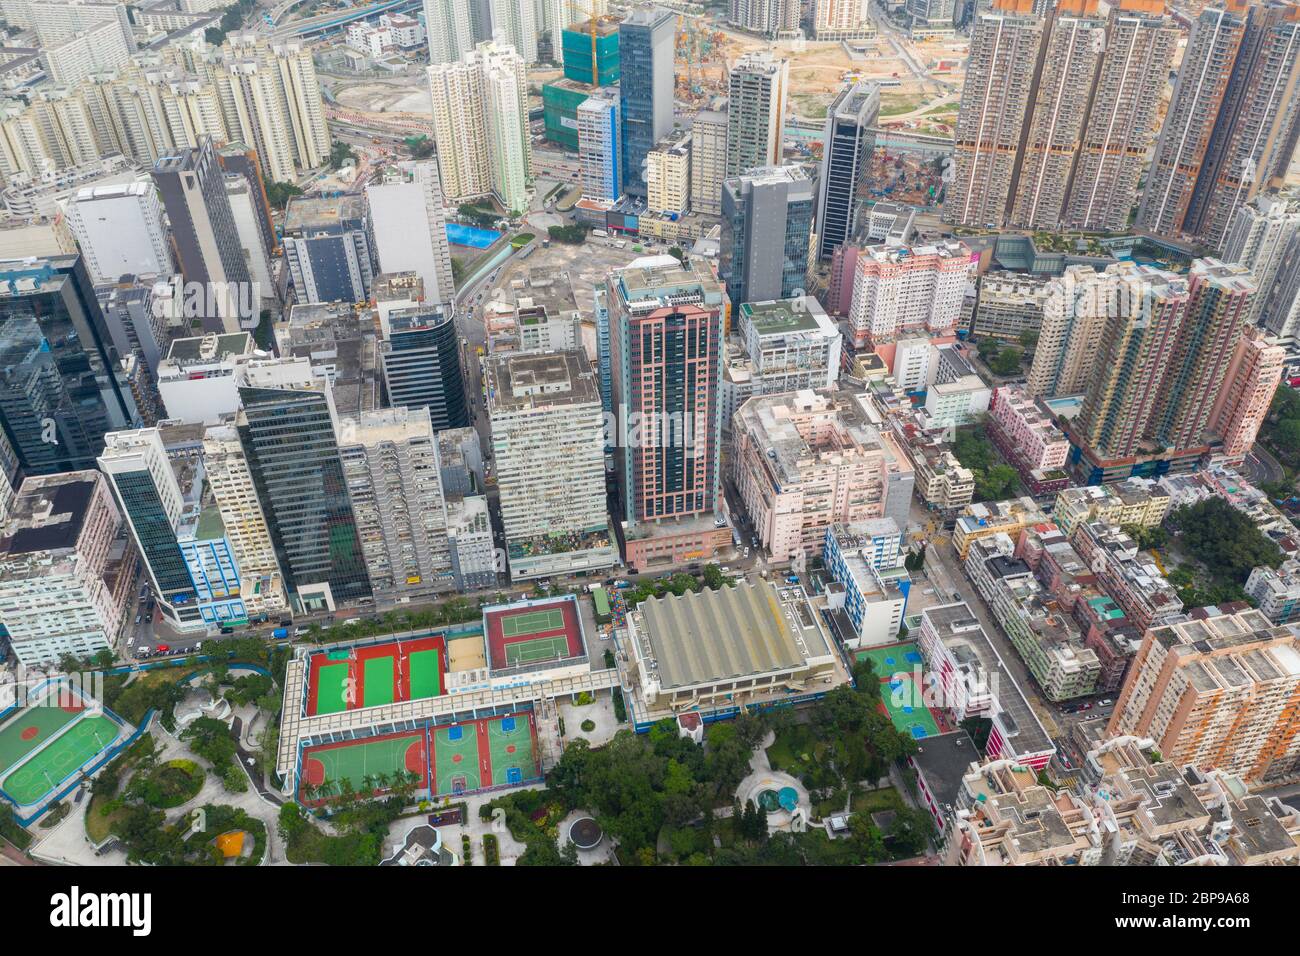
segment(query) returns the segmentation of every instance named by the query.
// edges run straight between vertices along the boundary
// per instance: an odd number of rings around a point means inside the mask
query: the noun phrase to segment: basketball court
[[[551,601],[542,601],[487,609],[484,613],[490,664],[493,671],[547,661],[560,661],[581,656],[584,650],[576,602],[568,598]]]
[[[527,712],[435,727],[431,732],[434,777],[432,791],[439,796],[464,794],[496,787],[519,784],[541,777],[533,716]]]
[[[917,671],[923,667],[923,658],[915,642],[901,642],[894,644],[857,650],[854,655],[856,661],[870,660],[881,683],[882,708],[898,730],[916,740],[940,734],[936,718],[925,703],[922,689],[916,682]]]

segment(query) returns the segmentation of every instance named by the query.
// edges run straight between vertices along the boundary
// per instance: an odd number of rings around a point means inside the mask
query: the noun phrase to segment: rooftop
[[[298,197],[291,199],[286,210],[284,224],[284,234],[307,229],[320,229],[340,226],[352,221],[365,219],[366,207],[365,195],[357,194],[326,198]]]
[[[709,684],[777,671],[802,669],[810,659],[831,656],[829,644],[802,592],[782,594],[773,583],[744,580],[732,587],[649,599],[640,605],[638,615],[664,690]]]
[[[572,350],[548,352],[509,352],[493,354],[484,360],[484,374],[488,390],[489,411],[513,411],[524,408],[540,408],[584,404],[600,405],[601,399],[595,375],[582,352]]]
[[[64,550],[74,548],[100,477],[98,471],[90,470],[43,476],[33,476],[25,480],[11,504],[0,541],[0,557],[6,558],[26,554]]]

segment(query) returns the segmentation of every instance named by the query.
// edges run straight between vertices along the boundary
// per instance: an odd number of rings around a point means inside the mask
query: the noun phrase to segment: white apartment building
[[[930,245],[882,245],[867,247],[858,257],[849,322],[855,346],[892,339],[900,335],[922,331],[941,334],[951,333],[957,324],[972,272],[971,249],[962,242],[950,240]]]
[[[621,195],[620,143],[620,104],[617,90],[605,88],[595,92],[580,104],[577,109],[579,156],[582,172],[582,188],[584,198],[613,202]]]
[[[288,606],[280,568],[265,516],[236,427],[230,423],[206,428],[203,440],[203,458],[205,473],[241,573],[241,593],[250,614],[280,611]]]
[[[598,383],[584,352],[576,351],[505,353],[489,356],[484,365],[501,507],[512,580],[614,566],[619,551],[610,530],[606,506],[604,462],[604,424]]]
[[[722,182],[726,179],[727,145],[727,113],[711,110],[701,110],[693,120],[691,128],[691,208],[697,213],[714,216],[721,215]]]
[[[103,476],[93,470],[27,478],[11,504],[0,543],[0,622],[6,628],[14,655],[25,667],[56,664],[65,653],[84,658],[112,648],[122,627],[126,603],[134,582],[121,582],[121,556],[113,551],[123,521]]]
[[[94,73],[113,70],[127,63],[132,54],[116,21],[105,21],[66,38],[52,42],[42,48],[42,53],[50,79],[59,84],[77,84]]]
[[[376,253],[382,273],[413,272],[422,278],[425,301],[436,305],[450,302],[455,292],[444,210],[445,202],[436,164],[431,160],[387,166],[382,182],[367,185],[367,195]]]
[[[647,209],[652,213],[671,214],[684,214],[689,205],[691,162],[691,141],[689,132],[682,132],[665,138],[646,154]]]
[[[113,282],[123,275],[170,275],[174,270],[161,203],[152,182],[146,181],[81,189],[68,201],[65,213],[67,225],[78,243],[93,281],[97,284]]]
[[[447,522],[434,434],[427,409],[412,410],[402,407],[363,412],[359,418],[343,418],[339,424],[339,451],[369,577],[376,601],[399,604],[426,598],[451,589],[453,582],[447,534]]]
[[[472,20],[470,11],[473,0],[423,0],[424,23],[429,47],[429,62],[434,65],[458,63],[473,48]]]

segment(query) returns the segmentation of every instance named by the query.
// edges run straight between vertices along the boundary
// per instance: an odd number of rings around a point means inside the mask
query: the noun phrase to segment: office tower
[[[266,249],[262,232],[259,226],[261,214],[253,185],[244,175],[226,172],[224,176],[224,183],[241,249],[248,266],[250,277],[257,290],[257,299],[276,299],[276,286],[272,274],[271,260]]]
[[[1091,95],[1091,100],[1064,210],[1065,225],[1070,228],[1099,231],[1121,231],[1128,228],[1129,218],[1138,197],[1138,186],[1147,163],[1147,155],[1157,130],[1156,115],[1181,31],[1165,13],[1161,0],[1122,0],[1111,10],[1106,31],[1106,47]]]
[[[1264,308],[1284,260],[1288,245],[1300,232],[1300,194],[1260,193],[1238,208],[1224,241],[1222,258],[1226,262],[1241,264],[1251,270],[1259,290],[1251,309],[1250,324],[1261,323]]]
[[[961,104],[956,124],[952,179],[947,183],[943,215],[946,222],[981,228],[1000,228],[1005,224],[1017,169],[1022,137],[1033,106],[1035,91],[1034,77],[1046,24],[1045,20],[1033,13],[1031,0],[995,0],[992,9],[977,16],[972,32]]]
[[[369,184],[366,189],[376,253],[381,273],[413,271],[422,278],[426,301],[435,304],[450,302],[454,295],[450,250],[446,235],[445,203],[436,165],[432,160],[387,166],[382,182]]]
[[[804,288],[809,261],[812,225],[816,206],[816,184],[800,166],[757,167],[736,178],[729,178],[723,183],[721,249],[719,267],[730,300],[735,304],[792,297]]]
[[[1295,719],[1294,702],[1300,691],[1300,647],[1290,628],[1273,624],[1256,608],[1164,625],[1148,631],[1131,663],[1106,733],[1153,739],[1163,760],[1179,765],[1193,763],[1204,769],[1220,769],[1241,775],[1255,785],[1294,776],[1300,757],[1300,726]]]
[[[512,47],[527,65],[538,61],[538,36],[542,31],[539,25],[537,8],[535,0],[490,0],[493,42]]]
[[[869,15],[869,0],[813,0],[811,20],[812,34],[817,40],[840,40],[872,37],[876,35],[876,28]]]
[[[618,91],[604,90],[587,98],[577,109],[579,156],[581,166],[583,197],[613,202],[621,195],[621,164],[620,133],[621,124]]]
[[[711,110],[701,110],[693,120],[691,130],[691,208],[699,213],[714,216],[720,215],[722,184],[726,176],[727,113]]]
[[[1123,262],[1113,267],[1119,285],[1107,292],[1107,317],[1082,408],[1072,427],[1093,464],[1104,469],[1108,462],[1132,457],[1147,449],[1163,455],[1200,447],[1243,329],[1255,288],[1247,269],[1208,259],[1194,262],[1190,274],[1185,277]]]
[[[221,170],[210,139],[205,137],[198,146],[158,160],[153,169],[153,178],[167,213],[179,265],[186,282],[199,284],[213,309],[204,309],[201,318],[204,332],[237,332],[242,323],[255,322],[257,313],[251,286],[251,275],[244,257]]]
[[[284,583],[265,516],[238,432],[233,424],[221,424],[205,428],[203,439],[203,464],[212,493],[241,574],[241,592],[251,612],[278,611],[288,607]]]
[[[0,262],[0,421],[24,475],[37,475],[93,468],[107,432],[133,426],[138,415],[127,383],[88,275],[79,255]]]
[[[458,337],[450,307],[419,306],[415,308],[395,309],[388,315],[389,332],[381,346],[380,359],[387,405],[427,410],[434,430],[465,427],[470,424],[461,372]]]
[[[930,245],[879,245],[865,248],[857,255],[849,322],[855,348],[912,334],[951,335],[961,314],[961,307],[971,275],[971,250],[961,241],[949,240]]]
[[[457,204],[488,195],[492,190],[485,127],[481,63],[471,52],[457,62],[430,66],[427,70],[432,100],[433,136],[436,145],[440,176],[447,202]]]
[[[588,86],[605,87],[619,82],[621,71],[619,49],[619,21],[614,17],[597,16],[594,21],[590,19],[569,24],[562,30],[562,48],[564,77]]]
[[[1223,441],[1218,454],[1229,463],[1240,464],[1253,445],[1282,377],[1285,349],[1270,343],[1262,330],[1248,326],[1238,342],[1210,416],[1210,427]]]
[[[266,256],[270,257],[279,253],[279,244],[257,152],[242,143],[234,142],[217,148],[217,160],[226,174],[243,176],[249,185],[247,196],[251,209],[250,213],[258,232],[261,236],[263,249]],[[236,212],[237,225],[243,235],[244,224],[239,221],[241,213]]]
[[[473,30],[472,6],[475,0],[423,0],[423,10],[429,50],[429,61],[431,65],[455,63],[472,49],[475,38]],[[489,39],[488,34],[481,39]]]
[[[764,50],[743,54],[729,72],[728,130],[726,171],[728,177],[734,177],[757,167],[780,165],[789,81],[789,61],[776,58]]]
[[[151,181],[146,181],[120,185],[93,187],[79,190],[69,199],[65,208],[65,221],[81,249],[88,272],[96,284],[118,280],[121,275],[170,275],[173,269],[167,242],[167,231],[157,193]]]
[[[1041,53],[1042,65],[1035,77],[1036,87],[1030,114],[1025,126],[1025,138],[1017,159],[1020,168],[1014,176],[1008,221],[1013,227],[1031,229],[1057,229],[1065,210],[1070,175],[1088,117],[1090,95],[1106,43],[1106,22],[1098,13],[1097,0],[1065,0],[1058,4],[1049,24]]]
[[[593,304],[597,349],[597,368],[602,406],[606,414],[613,410],[612,391],[612,378],[611,331],[607,289],[597,285],[593,290]]]
[[[619,553],[610,529],[606,507],[602,408],[597,380],[584,353],[578,351],[512,352],[488,357],[484,369],[506,545],[512,581],[614,566]]]
[[[363,413],[359,418],[340,421],[340,453],[371,585],[377,602],[403,603],[448,591],[453,583],[447,537],[446,515],[434,434],[426,409],[390,408]]]
[[[138,354],[152,374],[156,373],[176,331],[171,323],[172,294],[174,287],[168,282],[145,278],[123,277],[120,281],[98,287],[95,291],[112,344],[119,356]]]
[[[237,421],[239,433],[260,502],[264,508],[279,564],[297,610],[321,610],[371,599],[371,590],[335,434],[329,399],[324,392],[302,388],[268,388],[246,386],[239,388],[243,408]]]
[[[671,11],[651,5],[637,6],[619,25],[619,41],[621,68],[620,93],[623,161],[622,184],[626,194],[644,199],[646,192],[644,168],[646,154],[672,128],[674,108],[674,49],[676,16]]]
[[[1193,26],[1143,195],[1137,222],[1140,227],[1170,238],[1193,238],[1218,249],[1238,207],[1266,187],[1279,185],[1293,154],[1300,122],[1300,15],[1293,4],[1268,1],[1256,4],[1237,2],[1202,10]]]
[[[247,613],[241,596],[239,570],[215,505],[204,495],[205,481],[201,464],[181,458],[173,463],[156,427],[108,434],[98,464],[113,490],[118,507],[132,535],[160,610],[173,626],[186,630],[201,629],[210,625],[247,620]]]
[[[28,667],[56,665],[64,654],[83,659],[111,649],[122,627],[130,583],[119,589],[120,578],[134,575],[111,556],[121,528],[121,518],[104,477],[97,470],[80,470],[26,478],[11,503],[0,543],[0,611],[9,644],[19,662]]]
[[[727,21],[739,27],[772,38],[797,30],[799,26],[801,6],[798,0],[729,0]]]
[[[363,302],[369,299],[375,273],[373,249],[364,196],[346,194],[335,198],[295,197],[287,205],[283,226],[283,241],[286,263],[298,301],[304,303],[339,302]]]
[[[720,373],[721,341],[727,304],[724,289],[704,259],[692,258],[681,264],[668,257],[651,257],[609,275],[606,286],[610,331],[612,404],[620,420],[649,433],[634,442],[631,436],[615,436],[615,458],[622,498],[623,518],[630,527],[660,521],[687,522],[680,535],[708,548],[719,491]],[[665,552],[654,547],[652,528],[628,537],[628,561],[637,567],[646,555],[681,554],[676,546]],[[676,537],[669,528],[662,528],[663,537]]]
[[[818,204],[819,258],[830,258],[838,246],[852,238],[874,146],[874,135],[871,131],[877,121],[881,89],[877,84],[864,80],[844,87],[829,106],[823,135],[823,156],[819,180],[820,190]]]
[[[954,26],[955,0],[905,0],[904,9],[910,19],[910,32],[913,37],[923,36],[932,32],[944,31],[951,33]]]
[[[689,132],[677,132],[664,138],[647,154],[646,171],[647,196],[646,203],[649,212],[664,214],[682,214],[686,212],[689,202],[690,171],[692,162]]]
[[[1026,382],[1030,395],[1046,398],[1079,394],[1085,391],[1092,379],[1092,370],[1100,352],[1107,319],[1107,303],[1120,287],[1120,278],[1126,267],[1109,267],[1102,274],[1085,265],[1068,266],[1063,275],[1049,280],[1043,304],[1042,319],[1032,365]]]

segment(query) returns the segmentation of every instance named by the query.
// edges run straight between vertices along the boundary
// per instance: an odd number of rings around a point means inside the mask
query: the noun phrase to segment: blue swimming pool
[[[446,228],[447,239],[451,244],[481,249],[491,246],[502,234],[501,232],[469,226],[457,223],[447,223]]]

